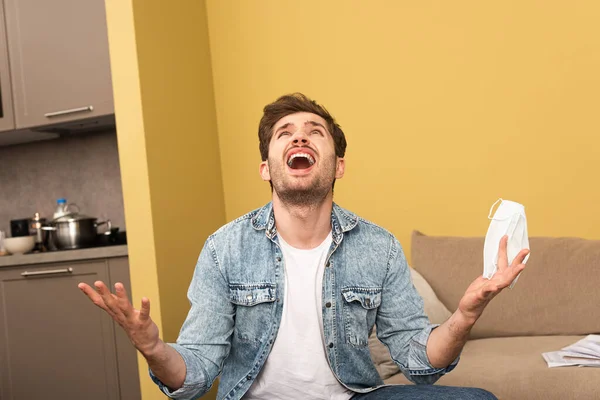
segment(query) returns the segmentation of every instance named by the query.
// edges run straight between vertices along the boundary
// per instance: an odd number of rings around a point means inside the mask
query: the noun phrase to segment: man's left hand
[[[458,310],[464,316],[466,320],[473,323],[480,317],[488,303],[514,280],[525,267],[523,262],[529,251],[528,249],[521,250],[515,258],[510,266],[508,265],[507,252],[507,246],[508,236],[503,236],[500,242],[498,258],[498,269],[491,279],[487,279],[480,275],[467,289],[459,303]]]

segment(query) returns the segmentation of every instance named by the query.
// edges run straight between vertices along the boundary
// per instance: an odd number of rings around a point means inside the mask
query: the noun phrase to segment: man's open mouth
[[[287,163],[290,168],[295,169],[306,169],[311,167],[315,162],[314,158],[308,153],[299,152],[291,155],[288,159]]]

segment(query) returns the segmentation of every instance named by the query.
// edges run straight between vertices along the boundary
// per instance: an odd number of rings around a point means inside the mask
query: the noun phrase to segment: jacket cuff
[[[407,374],[405,374],[410,380],[416,383],[432,384],[445,374],[453,370],[460,360],[460,354],[451,364],[444,368],[434,368],[431,364],[428,357],[426,348],[428,340],[432,330],[439,326],[439,324],[430,324],[411,339],[409,352]]]
[[[172,390],[156,377],[150,368],[148,369],[150,377],[154,383],[158,385],[159,389],[170,398],[183,400],[196,398],[200,395],[207,391],[206,381],[202,372],[201,366],[197,363],[189,350],[177,344],[167,343],[170,346],[176,350],[182,357],[186,366],[186,376],[182,387],[176,390]]]

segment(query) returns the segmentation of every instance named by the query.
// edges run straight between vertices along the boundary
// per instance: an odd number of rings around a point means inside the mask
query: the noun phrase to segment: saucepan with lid
[[[102,225],[107,225],[107,231],[111,232],[111,224],[110,220],[98,222],[96,218],[90,217],[78,212],[71,211],[66,214],[53,220],[46,226],[42,227],[42,229],[50,231],[50,239],[59,250],[68,249],[77,249],[92,246],[96,243],[97,228]],[[75,208],[71,204],[68,209]]]

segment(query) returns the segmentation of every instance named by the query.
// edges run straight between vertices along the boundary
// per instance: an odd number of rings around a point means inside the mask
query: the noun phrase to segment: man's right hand
[[[180,354],[173,348],[162,341],[159,337],[159,329],[150,317],[150,301],[146,298],[142,298],[141,310],[135,309],[129,300],[124,287],[122,283],[115,283],[115,290],[116,294],[112,294],[102,281],[96,281],[94,285],[96,290],[84,283],[79,283],[78,287],[93,303],[107,312],[123,329],[133,344],[146,359],[150,368],[156,377],[174,391],[183,385],[186,375],[186,365]]]
[[[94,283],[96,290],[84,283],[79,283],[78,287],[94,304],[107,312],[123,329],[135,347],[146,357],[151,356],[161,341],[159,337],[159,331],[157,326],[150,317],[150,301],[146,298],[142,298],[142,304],[140,310],[135,309],[129,300],[123,284],[119,282],[115,284],[115,290],[116,294],[112,294],[107,287],[101,280]]]

